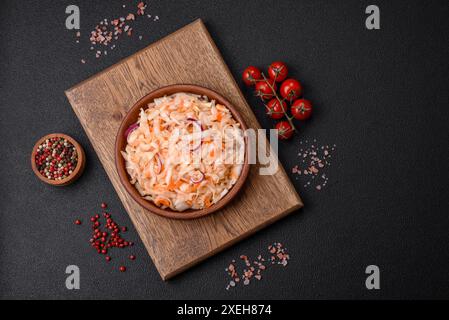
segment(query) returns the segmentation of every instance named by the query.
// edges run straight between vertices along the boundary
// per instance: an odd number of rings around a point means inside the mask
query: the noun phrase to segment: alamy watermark
[[[214,129],[203,130],[200,125],[192,126],[192,132],[187,134],[180,129],[174,129],[169,135],[166,147],[168,154],[174,154],[178,156],[174,157],[168,157],[165,161],[170,161],[170,165],[175,166],[179,164],[184,164],[198,166],[202,164],[219,166],[222,165],[243,165],[244,163],[260,165],[259,170],[259,175],[273,175],[277,173],[279,164],[277,159],[278,149],[278,130],[273,129],[269,130],[269,144],[266,129],[249,129],[243,130],[236,127],[230,127],[224,130]],[[128,145],[133,145],[141,133],[134,131],[128,135],[127,139]],[[146,144],[138,147],[140,151],[156,156],[152,151],[154,147],[150,144]]]
[[[366,267],[365,272],[365,273],[369,275],[366,279],[365,284],[365,285],[368,290],[372,290],[374,289],[379,290],[380,288],[380,270],[378,266],[376,265],[370,265]]]
[[[74,265],[70,265],[66,267],[65,273],[70,275],[66,278],[65,284],[67,289],[70,290],[79,290],[80,288],[80,270],[78,266]]]
[[[66,18],[65,25],[68,30],[79,30],[80,28],[80,10],[78,6],[74,5],[70,5],[66,7],[66,11],[65,11],[69,16]]]
[[[378,6],[374,5],[370,5],[365,9],[365,13],[369,15],[366,19],[365,21],[365,25],[368,30],[379,30],[380,28],[380,10]]]

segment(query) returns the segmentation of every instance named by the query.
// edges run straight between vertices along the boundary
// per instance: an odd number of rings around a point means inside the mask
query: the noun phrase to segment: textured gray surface
[[[156,24],[146,20],[137,29],[144,38],[123,39],[107,57],[81,65],[79,61],[90,53],[85,36],[98,21],[123,14],[122,4],[133,1],[74,1],[81,8],[83,42],[75,44],[73,33],[64,28],[66,1],[2,1],[0,5],[0,134],[5,143],[0,160],[0,298],[146,298],[150,299],[257,298],[449,298],[448,201],[447,175],[448,143],[448,26],[449,7],[446,1],[375,1],[381,9],[381,31],[367,31],[364,26],[366,1],[280,1],[274,8],[271,1],[151,1],[148,12],[161,18]],[[329,187],[321,192],[303,188],[301,181],[293,180],[305,203],[305,208],[166,283],[162,281],[147,255],[64,94],[64,90],[197,18],[203,19],[236,78],[249,63],[263,66],[282,58],[292,67],[292,73],[304,82],[306,94],[316,105],[316,116],[302,128],[300,138],[281,144],[280,159],[288,170],[295,163],[300,141],[315,139],[322,144],[337,144],[337,149],[329,172]],[[52,132],[64,132],[75,137],[86,149],[88,160],[85,175],[73,186],[57,189],[45,185],[33,176],[29,163],[29,153],[37,138]],[[88,226],[76,227],[72,221],[98,211],[100,201],[107,201],[118,222],[129,226],[128,237],[137,243],[132,251],[138,258],[124,275],[117,272],[121,254],[109,265],[88,246]],[[226,292],[225,266],[240,254],[257,255],[272,241],[284,242],[293,257],[288,267],[269,270],[262,281]],[[371,263],[381,267],[381,291],[374,292],[364,289],[364,269]],[[76,263],[81,269],[81,291],[65,290],[65,266]],[[259,102],[244,90],[263,127],[271,126]]]

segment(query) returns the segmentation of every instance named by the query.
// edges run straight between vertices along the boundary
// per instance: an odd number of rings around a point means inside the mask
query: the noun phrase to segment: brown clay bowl
[[[42,181],[48,184],[55,186],[66,186],[76,181],[82,174],[84,170],[86,161],[85,154],[83,149],[79,143],[74,139],[66,134],[58,133],[53,133],[45,136],[38,140],[33,149],[31,156],[31,165],[34,172],[37,177]],[[37,148],[47,139],[54,138],[59,137],[64,138],[74,145],[76,149],[78,156],[78,162],[76,167],[74,171],[67,178],[60,180],[52,180],[48,179],[41,174],[38,170],[35,161],[35,156]]]
[[[248,141],[245,137],[245,158],[241,174],[236,183],[222,199],[208,208],[197,210],[191,209],[180,212],[169,209],[163,209],[142,197],[134,186],[130,182],[130,178],[125,167],[125,161],[121,154],[125,149],[127,142],[125,136],[126,130],[133,124],[137,122],[141,108],[147,108],[147,105],[157,98],[176,93],[181,92],[191,93],[206,96],[211,100],[214,100],[228,108],[236,121],[240,123],[242,130],[246,130],[247,127],[242,117],[229,101],[215,91],[202,87],[194,85],[170,85],[156,90],[141,98],[128,112],[122,122],[116,138],[115,155],[116,167],[122,184],[133,199],[142,207],[155,214],[165,217],[175,219],[193,219],[206,216],[223,208],[235,197],[243,186],[249,173],[248,152]]]

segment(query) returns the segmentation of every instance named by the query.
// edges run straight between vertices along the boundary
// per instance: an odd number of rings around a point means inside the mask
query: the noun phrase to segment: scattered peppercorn
[[[35,154],[35,161],[37,169],[41,175],[51,180],[62,180],[70,176],[74,171],[78,163],[78,156],[76,148],[71,142],[64,138],[60,137],[56,137],[47,139],[41,144],[38,147]]]
[[[90,239],[91,246],[100,254],[105,255],[105,259],[108,263],[113,259],[107,254],[114,248],[124,248],[135,245],[134,243],[123,239],[120,233],[127,231],[127,228],[123,226],[119,226],[113,219],[111,214],[107,212],[102,212],[102,214],[95,214],[90,218],[92,230],[92,235]],[[100,204],[102,209],[106,209],[108,205],[104,202]],[[126,271],[126,267],[122,266],[120,269],[121,273]],[[137,259],[133,254],[128,257],[132,260]]]
[[[103,216],[106,220],[105,227],[105,231],[100,230],[101,225],[99,214],[91,218],[93,234],[92,237],[93,240],[92,245],[98,252],[103,254],[107,254],[107,248],[117,247],[118,248],[124,248],[129,246],[130,244],[121,237],[120,233],[122,229],[118,224],[114,221],[109,213],[103,213]]]
[[[110,255],[107,254],[114,248],[120,248],[122,249],[135,244],[122,238],[121,233],[127,231],[126,227],[118,225],[113,219],[111,214],[107,212],[101,212],[103,213],[93,215],[90,219],[92,231],[92,235],[89,241],[98,254],[104,255],[106,262],[110,262],[112,259]],[[106,209],[107,205],[104,201],[101,205],[101,209]],[[135,260],[137,256],[133,255],[129,255],[129,260]],[[125,272],[127,267],[121,266],[119,271]],[[75,224],[80,225],[81,221],[76,219]]]

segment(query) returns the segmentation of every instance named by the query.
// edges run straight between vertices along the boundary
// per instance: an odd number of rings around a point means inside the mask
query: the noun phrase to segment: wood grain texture
[[[190,221],[171,220],[147,212],[137,204],[125,190],[119,180],[114,161],[114,150],[115,138],[121,122],[127,111],[136,101],[153,90],[162,86],[180,83],[195,84],[211,88],[226,97],[239,111],[250,128],[261,128],[201,20],[197,20],[192,23],[87,80],[66,91],[66,95],[97,153],[100,160],[162,278],[166,280],[262,228],[270,224],[302,206],[302,202],[281,165],[275,175],[269,176],[259,175],[259,165],[252,165],[246,185],[234,201],[224,209],[210,216]],[[283,201],[273,201],[271,194],[282,194]]]

